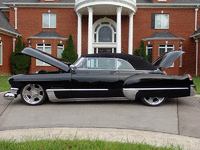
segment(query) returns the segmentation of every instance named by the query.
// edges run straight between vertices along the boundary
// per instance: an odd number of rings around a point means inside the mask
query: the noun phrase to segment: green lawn
[[[196,86],[196,90],[197,94],[200,94],[200,77],[193,77],[193,81]]]
[[[7,75],[8,76],[2,75],[0,75],[0,92],[7,91],[11,90],[10,89],[10,83],[9,85],[8,80],[9,76]]]
[[[170,145],[168,148],[167,146],[163,147],[159,147],[153,146],[143,143],[133,143],[125,142],[127,143],[115,142],[109,142],[97,140],[91,141],[93,140],[76,140],[78,139],[70,140],[62,140],[58,139],[56,140],[43,140],[27,141],[23,142],[5,141],[0,141],[0,150],[28,150],[26,149],[33,150],[181,150],[181,148],[180,146],[176,146]]]

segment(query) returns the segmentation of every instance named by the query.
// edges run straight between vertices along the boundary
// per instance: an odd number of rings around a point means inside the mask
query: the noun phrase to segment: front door
[[[94,48],[94,53],[116,53],[116,48]]]

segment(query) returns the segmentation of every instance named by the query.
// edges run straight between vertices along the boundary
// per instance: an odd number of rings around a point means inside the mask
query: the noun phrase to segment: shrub
[[[134,55],[138,56],[142,56],[147,62],[149,57],[150,56],[146,55],[146,50],[145,46],[144,41],[142,41],[140,47],[140,49],[136,49],[134,52]]]
[[[73,63],[77,60],[78,56],[75,51],[75,48],[74,47],[72,35],[70,33],[68,40],[67,45],[62,53],[62,58],[60,58],[64,61],[68,62]]]
[[[16,45],[15,52],[14,51],[11,55],[11,68],[12,74],[24,74],[28,73],[29,67],[31,63],[31,58],[29,56],[23,55],[15,55],[20,52],[26,47],[25,43],[22,43],[21,38],[22,37],[18,37]]]

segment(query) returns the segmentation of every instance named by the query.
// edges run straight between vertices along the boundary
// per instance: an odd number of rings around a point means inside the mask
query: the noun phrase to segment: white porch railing
[[[123,2],[121,3],[126,2],[133,4],[136,4],[136,0],[117,0],[119,1],[113,0],[106,0],[104,1],[117,2]],[[93,2],[98,1],[102,2],[105,0],[75,0],[75,5],[76,5],[83,2],[87,2],[88,1],[89,2]]]

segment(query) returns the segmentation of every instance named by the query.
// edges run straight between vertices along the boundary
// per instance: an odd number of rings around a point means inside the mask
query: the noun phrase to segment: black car
[[[28,55],[52,65],[58,68],[58,71],[49,71],[41,70],[31,74],[23,74],[15,75],[9,78],[9,82],[11,86],[11,92],[5,93],[4,98],[11,100],[17,97],[18,94],[21,94],[22,100],[26,103],[32,105],[37,105],[42,103],[47,99],[53,102],[67,101],[96,100],[107,100],[105,99],[114,100],[130,100],[141,99],[144,104],[152,106],[156,106],[162,104],[166,98],[191,96],[196,94],[192,86],[194,86],[192,79],[190,75],[178,76],[166,75],[160,68],[169,68],[177,58],[185,52],[179,51],[173,51],[165,54],[160,57],[152,64],[148,62],[141,57],[127,54],[113,54],[109,53],[95,54],[90,54],[82,55],[72,66],[52,56],[38,50],[30,48],[25,48],[20,54]]]

